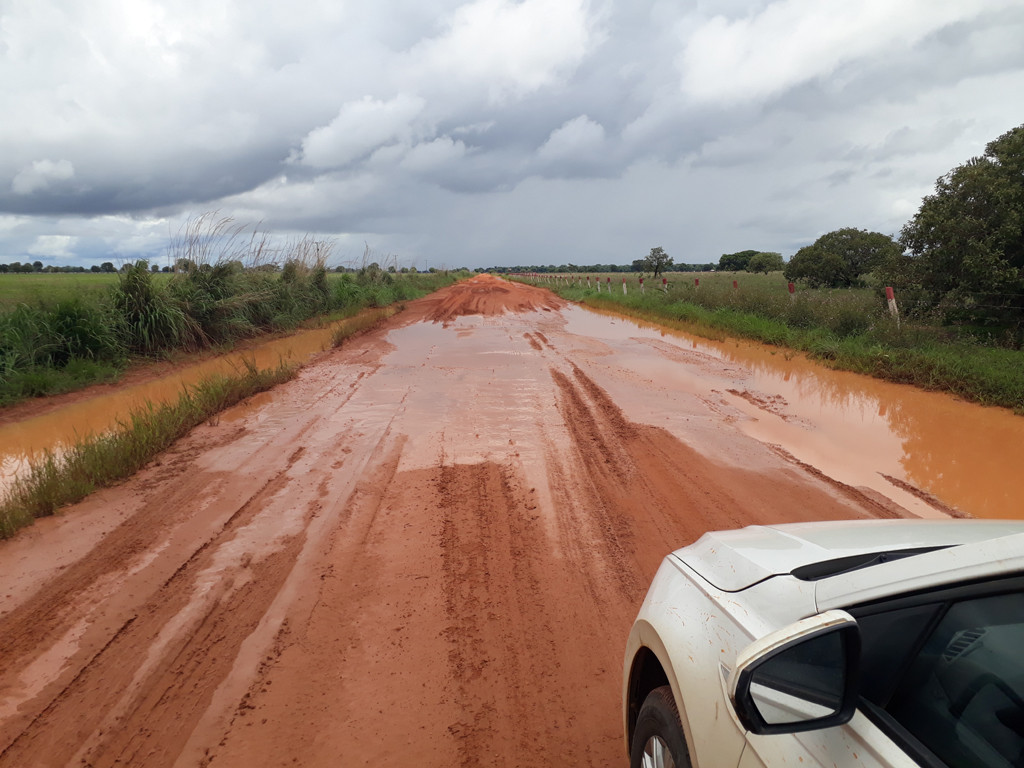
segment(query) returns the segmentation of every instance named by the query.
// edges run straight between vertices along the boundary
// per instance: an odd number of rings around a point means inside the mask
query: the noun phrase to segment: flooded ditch
[[[302,364],[318,353],[330,348],[335,334],[344,328],[357,329],[365,326],[368,319],[373,320],[393,314],[393,309],[370,310],[314,329],[300,331],[288,336],[258,343],[250,347],[183,366],[171,374],[125,387],[116,385],[106,392],[27,419],[0,425],[0,493],[42,453],[48,450],[57,453],[84,437],[113,429],[132,412],[146,407],[147,403],[158,404],[177,401],[184,389],[212,376],[234,374],[244,369],[247,363],[261,369],[275,368],[281,364]],[[269,401],[271,393],[260,393],[234,409],[225,418],[237,418],[250,409]]]

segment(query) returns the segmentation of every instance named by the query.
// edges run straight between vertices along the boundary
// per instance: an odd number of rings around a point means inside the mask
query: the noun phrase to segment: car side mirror
[[[858,694],[860,641],[859,629],[854,618],[842,610],[832,610],[803,620],[772,633],[748,646],[739,656],[729,681],[730,699],[743,727],[756,734],[794,733],[842,725],[853,717]]]

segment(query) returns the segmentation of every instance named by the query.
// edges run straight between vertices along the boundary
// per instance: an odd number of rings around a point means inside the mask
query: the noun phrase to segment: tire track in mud
[[[257,479],[256,490],[243,474],[230,478],[220,471],[196,470],[195,458],[220,446],[232,451],[249,432],[236,426],[206,435],[201,448],[188,437],[132,482],[146,499],[138,509],[81,557],[0,618],[0,688],[6,696],[0,705],[18,710],[0,721],[0,765],[61,764],[80,758],[93,766],[124,762],[151,765],[172,764],[216,689],[230,670],[240,646],[260,621],[297,560],[310,519],[318,513],[325,491],[323,478],[316,498],[308,500],[296,533],[271,543],[273,551],[261,558],[248,551],[228,551],[239,546],[246,527],[280,501],[279,496],[296,479],[289,474],[306,453],[302,438],[323,418],[314,414],[270,428],[270,438],[245,451],[246,460],[281,465],[268,479]],[[44,687],[27,691],[22,676],[63,644],[81,626],[74,654],[55,667]],[[362,371],[338,396],[347,401],[365,378]],[[172,725],[155,729],[150,725],[167,717]],[[334,382],[331,391],[346,383]]]
[[[540,542],[534,515],[529,514],[527,500],[521,497],[522,482],[507,468],[488,463],[442,467],[437,488],[444,512],[440,541],[444,576],[445,612],[449,625],[445,628],[452,693],[460,705],[460,720],[448,726],[448,732],[456,739],[460,765],[469,768],[493,764],[494,754],[517,755],[519,761],[534,762],[540,758],[534,733],[527,727],[519,728],[513,743],[502,742],[510,737],[500,725],[505,722],[525,723],[531,706],[528,682],[541,676],[534,658],[551,658],[555,651],[551,628],[543,610],[543,590],[529,555]],[[522,653],[523,647],[531,647],[531,653]]]
[[[559,390],[558,407],[574,444],[575,463],[584,472],[556,472],[551,481],[552,486],[572,489],[561,497],[566,506],[579,506],[581,498],[597,531],[590,534],[589,540],[604,552],[605,562],[624,598],[638,600],[665,553],[695,540],[707,530],[776,522],[870,516],[860,504],[867,506],[877,516],[891,516],[892,512],[859,492],[849,498],[859,506],[841,503],[825,492],[794,485],[786,476],[775,477],[717,466],[662,428],[631,422],[608,394],[578,367],[569,362],[573,378],[553,368],[550,373]]]
[[[284,469],[230,518],[216,539],[205,543],[151,598],[26,729],[0,753],[0,765],[67,764],[79,760],[91,766],[122,764],[170,765],[217,687],[232,665],[240,643],[253,630],[288,573],[303,542],[303,534],[286,538],[275,552],[256,562],[248,551],[237,552],[236,562],[216,564],[218,551],[262,511],[263,503],[283,487]],[[157,733],[151,724],[154,720],[161,723]]]

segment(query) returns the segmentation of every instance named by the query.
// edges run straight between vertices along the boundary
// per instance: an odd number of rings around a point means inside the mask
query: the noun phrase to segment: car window
[[[949,766],[968,768],[980,766],[1024,768],[1024,594],[1014,593],[959,601],[951,604],[912,658],[885,708],[891,717]]]

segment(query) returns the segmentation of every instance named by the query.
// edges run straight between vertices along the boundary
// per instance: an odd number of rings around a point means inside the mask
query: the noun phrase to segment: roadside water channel
[[[945,506],[979,518],[1018,518],[1024,516],[1024,505],[1017,475],[1024,438],[1024,419],[1005,409],[971,404],[942,393],[928,392],[826,367],[792,351],[739,340],[713,341],[613,314],[572,305],[563,310],[566,333],[607,341],[615,347],[614,365],[634,369],[668,387],[689,391],[713,404],[718,402],[745,416],[734,425],[757,440],[778,446],[797,460],[844,484],[877,491],[917,514]],[[346,320],[322,329],[306,331],[180,369],[170,376],[103,394],[27,420],[0,426],[0,492],[43,450],[60,451],[80,437],[110,429],[135,409],[176,399],[184,387],[213,374],[236,371],[246,359],[265,369],[281,362],[302,362],[330,346],[333,334]],[[635,346],[636,342],[660,344],[708,355],[726,363],[732,373],[722,377]],[[229,421],[275,397],[268,391],[223,414]]]
[[[154,405],[177,401],[185,389],[213,376],[238,374],[248,363],[259,369],[271,369],[283,364],[304,364],[314,355],[331,348],[335,334],[343,329],[364,327],[368,318],[388,316],[394,312],[389,309],[375,309],[316,328],[299,332],[183,366],[170,374],[125,387],[114,385],[110,390],[33,417],[0,425],[0,493],[4,492],[19,474],[26,471],[34,459],[48,451],[58,454],[84,437],[109,431],[135,411]],[[273,394],[264,391],[224,415],[227,420],[240,417],[246,407],[255,407],[270,400]]]

